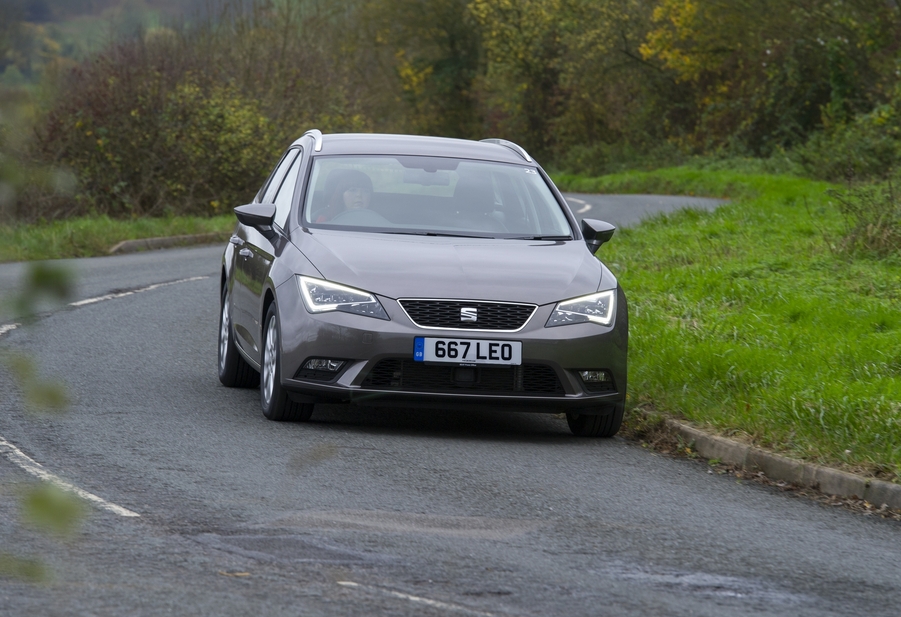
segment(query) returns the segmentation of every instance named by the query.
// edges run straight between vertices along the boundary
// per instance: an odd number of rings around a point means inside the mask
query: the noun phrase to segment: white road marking
[[[587,204],[577,211],[578,214],[582,214],[588,212],[593,207],[589,204]]]
[[[107,501],[91,493],[77,487],[65,481],[48,471],[41,465],[23,453],[15,446],[0,436],[0,452],[11,462],[26,472],[53,485],[62,490],[72,493],[81,498],[92,503],[102,509],[124,517],[141,517],[138,513]]]
[[[75,307],[79,307],[104,301],[128,296],[167,286],[188,282],[207,279],[211,277],[207,276],[197,276],[164,283],[153,284],[145,287],[134,290],[100,296],[86,299],[70,303],[69,306]]]
[[[397,591],[362,584],[350,581],[338,581],[339,585],[350,588],[355,588],[372,592],[376,592],[398,598],[444,610],[452,611],[480,617],[499,617],[495,614],[471,609],[464,606],[425,598]]]
[[[191,282],[211,278],[208,276],[198,276],[162,283],[154,284],[133,290],[99,296],[69,303],[68,306],[75,307],[80,307],[105,301],[124,297],[168,286],[187,282]],[[18,328],[22,325],[18,323],[10,323],[12,324],[0,325],[0,336]]]
[[[582,204],[586,204],[587,202],[583,200],[571,197],[567,197],[566,200],[569,202],[574,202]]]
[[[72,493],[102,509],[124,517],[140,517],[140,514],[105,500],[89,492],[79,488],[63,480],[23,453],[15,446],[0,436],[0,452],[11,462],[26,472],[63,490]],[[211,278],[208,276],[197,276],[164,283],[153,284],[145,287],[129,291],[104,295],[69,303],[70,307],[80,307],[104,301],[128,296],[175,284],[196,281]],[[0,336],[18,328],[21,324],[13,323],[0,326]]]

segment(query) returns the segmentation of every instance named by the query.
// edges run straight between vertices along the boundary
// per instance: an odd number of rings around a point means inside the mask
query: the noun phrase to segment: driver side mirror
[[[616,228],[615,226],[606,222],[594,219],[583,219],[581,223],[581,228],[586,244],[593,255],[599,249],[601,245],[610,240],[614,235]]]
[[[276,212],[276,206],[273,204],[250,204],[236,207],[234,211],[238,221],[247,226],[256,228],[265,233],[271,230]]]

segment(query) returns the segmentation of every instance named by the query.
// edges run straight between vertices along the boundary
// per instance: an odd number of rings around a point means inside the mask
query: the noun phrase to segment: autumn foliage
[[[121,42],[60,75],[57,98],[41,118],[36,160],[72,168],[80,181],[77,201],[37,196],[18,215],[24,218],[94,212],[124,217],[172,212],[212,213],[250,199],[281,149],[304,130],[412,132],[471,138],[498,136],[518,141],[548,167],[597,174],[629,167],[672,163],[695,153],[787,158],[813,176],[829,178],[882,176],[900,162],[901,98],[896,60],[901,40],[901,12],[896,4],[877,0],[455,0],[262,1],[224,5],[219,13],[180,28],[158,29]]]

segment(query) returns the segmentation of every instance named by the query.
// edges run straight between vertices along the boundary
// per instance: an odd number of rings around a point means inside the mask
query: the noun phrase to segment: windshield
[[[363,231],[486,237],[567,239],[572,235],[567,218],[542,177],[535,168],[506,164],[446,158],[407,156],[334,156],[315,158],[303,212],[304,225],[327,228],[352,228]]]

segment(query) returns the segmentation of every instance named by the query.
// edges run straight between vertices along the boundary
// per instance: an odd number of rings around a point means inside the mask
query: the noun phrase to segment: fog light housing
[[[303,370],[334,372],[339,371],[344,365],[346,361],[324,358],[313,358],[308,360],[303,366]]]
[[[587,370],[578,372],[584,383],[599,383],[613,381],[610,375],[607,371],[601,370]]]
[[[616,391],[616,386],[614,382],[613,376],[609,371],[600,369],[596,370],[579,370],[577,372],[582,381],[585,390],[592,393],[608,393]]]

